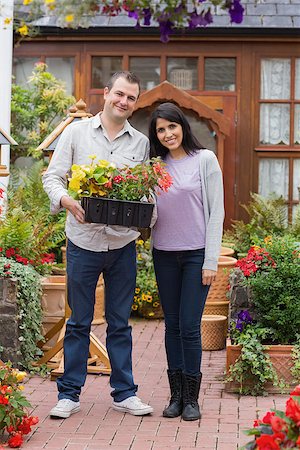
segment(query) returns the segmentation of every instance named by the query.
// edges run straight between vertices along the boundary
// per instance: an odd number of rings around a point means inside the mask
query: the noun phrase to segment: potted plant
[[[150,319],[163,319],[163,313],[160,302],[153,264],[149,239],[145,242],[141,239],[136,242],[137,254],[137,274],[136,289],[132,309],[133,315],[138,315],[138,316]]]
[[[12,367],[11,363],[3,364],[0,364],[0,449],[4,449],[1,444],[3,444],[11,448],[20,448],[23,442],[23,436],[29,434],[31,431],[31,427],[38,423],[38,417],[30,416],[28,410],[31,405],[22,393],[24,386],[21,384],[26,376],[26,372],[22,372]]]
[[[252,428],[244,431],[248,436],[254,436],[254,440],[245,445],[241,450],[256,450],[273,449],[277,450],[284,449],[295,449],[300,447],[300,384],[290,393],[290,397],[287,401],[284,411],[272,409],[266,413],[262,419],[255,419]]]
[[[246,311],[239,311],[238,302],[231,300],[231,310],[230,341],[227,346],[227,390],[238,390],[242,393],[252,393],[260,394],[271,388],[278,391],[283,388],[282,380],[287,384],[296,383],[300,373],[294,370],[299,364],[299,354],[297,350],[299,344],[300,314],[300,253],[295,239],[288,235],[274,238],[269,236],[258,246],[251,247],[246,257],[238,261],[235,271],[239,271],[239,284],[245,288],[245,293],[249,296]]]
[[[110,225],[122,225],[128,227],[133,226],[143,228],[149,227],[151,220],[153,207],[153,203],[149,202],[151,194],[155,188],[167,191],[172,184],[172,180],[170,176],[164,168],[164,163],[158,158],[152,159],[149,164],[139,164],[134,167],[128,167],[116,168],[115,164],[102,160],[95,164],[96,155],[91,155],[92,163],[88,165],[73,165],[71,177],[69,179],[69,187],[68,191],[71,196],[76,199],[80,199],[85,212],[85,219],[89,222],[102,223]]]

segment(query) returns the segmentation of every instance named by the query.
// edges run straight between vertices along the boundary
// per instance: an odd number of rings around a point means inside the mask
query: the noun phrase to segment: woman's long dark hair
[[[152,113],[150,119],[149,131],[150,149],[150,157],[155,157],[159,156],[164,159],[168,153],[168,149],[161,144],[157,136],[156,125],[157,119],[161,118],[181,125],[183,133],[183,137],[182,146],[184,150],[187,154],[191,154],[195,152],[200,149],[204,148],[197,139],[192,132],[190,125],[185,116],[179,107],[172,103],[168,102],[159,105]]]

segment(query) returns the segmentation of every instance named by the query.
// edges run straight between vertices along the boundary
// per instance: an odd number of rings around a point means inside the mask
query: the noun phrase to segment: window
[[[130,71],[134,72],[139,78],[141,83],[141,90],[149,90],[153,88],[160,83],[160,57],[130,57]]]
[[[115,72],[122,70],[122,60],[123,60],[122,56],[107,57],[105,56],[93,56],[92,59],[92,88],[103,89],[110,78]]]
[[[49,57],[45,58],[42,54],[40,57],[32,57],[14,58],[13,70],[15,78],[15,83],[24,87],[28,87],[28,79],[32,74],[35,64],[40,61],[44,61],[48,65],[47,70],[51,73],[58,79],[65,83],[66,92],[69,94],[74,94],[75,89],[74,82],[74,57]]]
[[[261,60],[260,79],[259,114],[259,145],[256,149],[259,153],[259,171],[258,190],[261,195],[268,196],[273,193],[286,199],[290,220],[294,216],[297,204],[299,203],[300,169],[300,74],[300,58],[265,58]]]
[[[177,87],[184,90],[198,90],[198,58],[183,58],[179,57],[177,58],[173,58],[167,58],[167,77],[168,81],[173,84]]]
[[[204,90],[213,90],[232,91],[236,90],[236,58],[205,58],[205,83]]]

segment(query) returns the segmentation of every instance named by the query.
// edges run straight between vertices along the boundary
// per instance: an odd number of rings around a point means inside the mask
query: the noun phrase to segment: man
[[[67,323],[64,341],[64,375],[57,380],[59,402],[50,412],[51,417],[66,418],[80,410],[79,396],[87,374],[87,363],[89,348],[89,337],[95,302],[95,291],[99,275],[103,273],[105,285],[105,313],[108,326],[106,344],[112,370],[110,379],[114,409],[136,415],[150,414],[154,408],[145,404],[136,396],[137,386],[133,381],[132,368],[132,345],[131,328],[128,323],[135,289],[136,264],[135,240],[139,235],[138,230],[117,226],[85,223],[83,210],[80,204],[69,196],[66,189],[66,176],[72,165],[90,163],[89,155],[96,154],[98,159],[103,159],[113,162],[118,166],[125,165],[132,166],[147,161],[149,153],[149,142],[145,135],[133,128],[127,120],[132,114],[139,95],[140,87],[138,78],[130,72],[117,72],[111,78],[104,90],[104,110],[90,119],[78,121],[69,125],[62,134],[48,168],[43,178],[44,188],[51,201],[51,212],[56,213],[65,207],[69,212],[66,224],[66,233],[68,238],[67,255],[68,300],[72,313]]]

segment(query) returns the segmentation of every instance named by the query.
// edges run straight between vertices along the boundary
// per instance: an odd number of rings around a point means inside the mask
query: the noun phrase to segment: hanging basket
[[[202,315],[201,327],[202,345],[203,350],[221,350],[225,348],[226,339],[226,335],[227,317],[222,315]]]
[[[226,301],[227,299],[226,294],[228,289],[229,279],[230,270],[236,265],[237,259],[230,256],[220,256],[218,262],[218,266],[217,275],[215,280],[212,284],[208,293],[207,302],[222,301]]]

